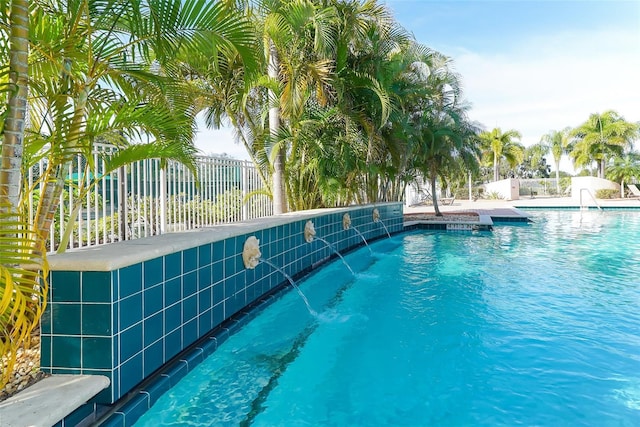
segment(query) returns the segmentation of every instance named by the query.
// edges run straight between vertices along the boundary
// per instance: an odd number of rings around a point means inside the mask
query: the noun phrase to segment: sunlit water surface
[[[289,292],[250,322],[164,396],[138,422],[136,426],[493,426],[636,426],[640,425],[640,212],[534,212],[534,225],[498,225],[492,233],[412,232],[372,243],[373,256],[365,247],[344,257],[356,272],[355,278],[338,259],[298,284],[318,314],[312,317],[296,292]]]

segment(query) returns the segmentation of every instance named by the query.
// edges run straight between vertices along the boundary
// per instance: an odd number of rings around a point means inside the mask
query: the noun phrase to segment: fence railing
[[[536,197],[534,196],[557,197],[566,196],[567,187],[570,187],[570,179],[560,179],[560,192],[559,192],[556,184],[557,180],[554,178],[542,178],[538,179],[519,179],[519,195],[524,197],[525,196]]]
[[[259,175],[252,162],[233,159],[201,156],[197,158],[198,176],[194,176],[184,165],[171,161],[161,170],[159,159],[151,159],[134,163],[111,173],[106,173],[102,155],[112,153],[115,149],[112,145],[96,144],[92,163],[79,155],[68,168],[65,186],[47,244],[49,252],[57,250],[74,209],[79,208],[67,248],[86,247],[149,236],[175,231],[181,231],[272,215],[272,202],[266,194],[261,193],[263,186]],[[46,158],[29,170],[27,178],[29,186],[36,185],[36,191],[30,195],[29,208],[33,214],[37,201],[37,179],[46,166]],[[90,183],[95,184],[88,189]]]

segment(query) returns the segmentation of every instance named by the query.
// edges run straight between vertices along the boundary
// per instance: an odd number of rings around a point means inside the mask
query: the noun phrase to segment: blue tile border
[[[226,321],[190,347],[174,357],[172,361],[168,363],[147,379],[124,399],[114,405],[108,413],[96,421],[97,426],[116,426],[130,427],[137,421],[142,414],[140,410],[140,395],[144,395],[150,407],[156,402],[161,395],[167,391],[205,360],[206,357],[214,353],[217,348],[249,321],[290,290],[291,285],[287,282],[265,295],[253,304],[247,307],[241,312]]]
[[[304,240],[304,227],[308,220],[313,222],[317,234],[342,254],[365,244],[359,235],[343,228],[343,214],[350,213],[351,225],[369,242],[403,230],[402,203],[388,203],[375,206],[358,206],[325,212],[320,211],[309,219],[292,216],[290,222],[247,233],[240,232],[227,238],[143,261],[108,272],[82,271],[54,271],[52,296],[44,316],[42,342],[47,348],[42,354],[42,370],[52,373],[72,372],[93,373],[98,367],[109,373],[112,383],[109,389],[99,395],[96,404],[111,406],[120,399],[127,397],[153,376],[163,372],[173,382],[216,349],[219,344],[240,328],[280,292],[291,286],[281,273],[262,264],[254,270],[245,270],[241,255],[244,243],[253,234],[259,239],[263,258],[270,260],[295,279],[337,257],[334,251],[318,239],[310,243]],[[102,342],[96,338],[111,340],[113,348],[110,353],[83,350],[81,345]],[[130,420],[112,413],[107,425],[130,425]],[[100,309],[100,317],[83,319],[84,312],[88,317],[97,304],[109,305],[111,309]],[[373,208],[378,209],[382,223],[373,221]],[[71,351],[60,346],[72,343]],[[176,363],[169,372],[165,369],[172,363]],[[140,406],[136,399],[135,408]]]

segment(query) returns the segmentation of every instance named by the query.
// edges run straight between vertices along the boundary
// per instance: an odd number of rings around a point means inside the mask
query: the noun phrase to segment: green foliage
[[[503,198],[499,193],[495,191],[491,191],[486,194],[486,198],[490,200],[502,200]]]
[[[501,164],[504,159],[511,169],[515,168],[524,158],[525,147],[517,141],[521,138],[521,134],[516,130],[511,129],[504,132],[499,128],[495,128],[491,131],[482,132],[479,136],[481,142],[483,153],[483,161],[484,165],[492,165],[494,173],[493,177],[493,181],[497,181],[501,178],[499,173]],[[507,175],[516,175],[513,172]]]
[[[618,182],[632,182],[640,178],[640,153],[632,152],[627,153],[621,157],[617,157],[606,167],[606,175],[608,179]]]
[[[566,173],[560,171],[560,163],[562,155],[568,153],[572,148],[570,138],[571,129],[568,127],[560,131],[553,130],[542,136],[541,140],[539,144],[552,154],[555,167],[556,188],[553,194],[559,194],[563,191],[560,185],[560,177],[566,175]]]
[[[597,162],[598,177],[604,178],[606,165],[610,159],[622,156],[625,149],[631,147],[634,140],[638,138],[640,126],[635,123],[626,122],[617,112],[609,110],[601,114],[597,113],[593,114],[582,124],[571,132],[575,141],[570,155],[574,160],[577,167],[588,167],[592,162]]]
[[[517,177],[528,179],[535,178],[549,178],[550,167],[547,163],[546,157],[545,157],[548,151],[548,147],[542,143],[538,143],[525,148],[523,158],[521,162],[516,169],[517,173]]]
[[[563,191],[567,189],[567,188],[571,186],[571,176],[568,175],[563,177],[560,180],[560,184],[561,188]]]
[[[595,192],[595,197],[598,199],[614,199],[620,197],[620,193],[618,190],[610,189],[600,189]]]
[[[30,334],[38,324],[45,307],[48,288],[47,278],[48,268],[43,249],[34,232],[29,226],[25,216],[12,210],[10,206],[4,204],[0,209],[0,368],[0,388],[4,387],[10,376],[16,359],[17,350],[21,347],[28,347],[30,343]]]
[[[6,118],[8,94],[14,92],[8,85],[8,60],[29,52],[28,90],[20,84],[18,88],[28,94],[29,126],[19,137],[12,159],[2,159],[2,164],[26,165],[23,173],[42,159],[46,159],[44,170],[38,172],[37,183],[31,187],[24,186],[19,198],[35,201],[37,208],[32,219],[14,213],[18,203],[12,200],[13,206],[0,206],[0,322],[1,355],[6,351],[10,371],[17,348],[37,323],[46,301],[46,262],[37,255],[45,253],[45,244],[50,238],[50,225],[64,190],[65,175],[77,155],[84,155],[88,166],[93,166],[93,143],[100,139],[123,148],[133,141],[149,142],[123,149],[109,159],[114,168],[140,158],[156,157],[180,161],[195,171],[193,141],[199,96],[207,92],[193,84],[193,77],[183,67],[185,58],[205,61],[213,74],[221,58],[237,57],[249,73],[256,66],[255,35],[250,21],[227,2],[204,2],[200,0],[168,0],[133,2],[125,0],[108,1],[83,0],[79,2],[23,2],[16,9],[28,14],[30,47],[6,42],[12,29],[7,13],[10,3],[3,1],[0,11],[0,118]],[[74,189],[81,200],[91,197],[95,179]],[[79,233],[79,227],[73,225],[77,211],[69,215],[66,231]],[[99,241],[107,238],[99,232],[94,238]],[[2,374],[3,384],[10,372],[4,370]],[[35,224],[35,230],[27,229],[29,223]],[[0,131],[4,130],[5,121],[1,120]],[[110,219],[101,218],[91,225]]]
[[[238,188],[224,192],[213,200],[202,199],[199,195],[188,200],[184,193],[179,194],[169,197],[167,205],[167,221],[170,223],[184,223],[199,224],[232,222],[241,220],[241,210],[243,205],[242,192]]]

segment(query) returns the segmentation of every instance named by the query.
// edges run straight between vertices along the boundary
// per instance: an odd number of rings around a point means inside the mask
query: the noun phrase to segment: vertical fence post
[[[126,172],[126,166],[123,166],[117,169],[118,183],[118,207],[119,229],[119,237],[120,241],[128,240],[127,223],[128,211],[127,207]]]
[[[242,177],[241,182],[242,206],[242,220],[246,220],[249,219],[249,204],[247,198],[248,190],[249,186],[248,177],[248,171],[247,162],[245,161],[240,163],[241,165],[241,173]]]
[[[160,170],[159,194],[160,202],[160,234],[166,234],[167,218],[167,201],[168,203],[167,194],[167,183],[166,168],[162,167]]]

